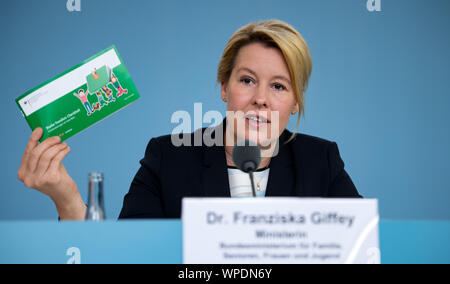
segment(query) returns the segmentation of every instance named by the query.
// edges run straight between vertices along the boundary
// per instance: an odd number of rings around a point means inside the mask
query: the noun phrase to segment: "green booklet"
[[[44,133],[41,141],[53,136],[60,136],[63,141],[105,118],[137,100],[140,96],[115,47],[112,46],[48,81],[32,89],[15,100],[32,130],[42,126]]]

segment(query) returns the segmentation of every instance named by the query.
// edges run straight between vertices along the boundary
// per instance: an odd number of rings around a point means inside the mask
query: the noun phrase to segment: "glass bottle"
[[[89,175],[88,203],[87,208],[85,220],[94,221],[101,221],[106,219],[104,207],[104,200],[103,185],[104,177],[103,173],[95,172],[90,172]]]

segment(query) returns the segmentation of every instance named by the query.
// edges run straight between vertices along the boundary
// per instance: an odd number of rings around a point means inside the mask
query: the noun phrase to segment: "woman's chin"
[[[272,138],[270,136],[266,135],[263,136],[262,134],[259,136],[258,137],[259,133],[258,132],[254,133],[255,132],[253,132],[246,133],[245,138],[245,139],[250,141],[253,145],[257,145],[261,148],[265,148],[270,147],[270,145],[274,142]]]

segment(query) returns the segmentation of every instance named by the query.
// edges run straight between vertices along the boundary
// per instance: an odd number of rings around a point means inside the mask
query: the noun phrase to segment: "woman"
[[[260,196],[344,197],[360,197],[345,169],[336,144],[319,138],[289,132],[286,128],[290,116],[298,114],[297,129],[303,109],[303,97],[312,69],[311,57],[307,46],[301,35],[292,26],[280,21],[272,20],[247,25],[236,32],[228,42],[219,64],[217,80],[221,85],[221,98],[227,105],[227,119],[218,127],[212,131],[211,138],[222,134],[224,145],[176,147],[172,142],[173,136],[164,136],[151,139],[139,169],[124,200],[120,218],[179,218],[181,214],[181,201],[183,197],[234,197],[249,196],[250,183],[247,175],[236,170],[232,157],[232,150],[237,141],[245,138],[256,142],[266,151],[254,179]],[[38,128],[32,133],[17,176],[28,186],[50,196],[55,204],[61,219],[83,220],[86,208],[75,183],[68,174],[61,162],[71,149],[57,137],[49,138],[38,145],[38,141],[42,135],[42,129]],[[242,113],[243,115],[228,115],[228,113]]]

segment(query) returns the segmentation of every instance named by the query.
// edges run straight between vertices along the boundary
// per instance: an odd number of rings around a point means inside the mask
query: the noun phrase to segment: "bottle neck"
[[[103,175],[98,173],[91,173],[89,176],[88,204],[87,209],[86,220],[105,220],[104,207],[103,181]]]

